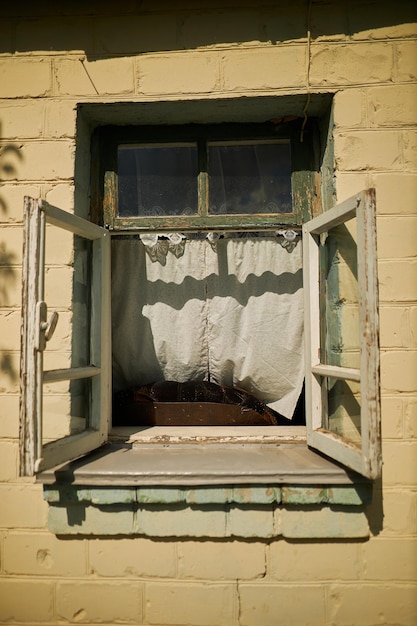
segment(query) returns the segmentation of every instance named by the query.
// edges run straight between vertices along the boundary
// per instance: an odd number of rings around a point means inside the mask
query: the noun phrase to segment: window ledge
[[[37,480],[43,484],[44,498],[48,503],[48,527],[55,535],[76,536],[102,536],[133,535],[153,537],[233,537],[265,539],[281,536],[291,539],[316,538],[337,539],[341,538],[364,539],[370,535],[365,506],[372,500],[372,483],[314,452],[304,443],[237,443],[233,445],[217,443],[152,443],[137,445],[125,442],[109,443],[90,455],[41,473]]]
[[[215,441],[202,443],[162,441],[158,438],[152,442],[125,441],[109,443],[92,453],[77,460],[66,463],[38,474],[37,481],[47,485],[65,483],[73,485],[96,486],[198,486],[243,484],[294,485],[350,485],[369,482],[366,479],[309,449],[305,443],[263,443],[237,439],[233,444]]]

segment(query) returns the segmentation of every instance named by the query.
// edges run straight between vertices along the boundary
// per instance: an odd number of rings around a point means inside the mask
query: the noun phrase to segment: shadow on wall
[[[16,254],[10,247],[8,243],[6,234],[6,238],[0,241],[0,307],[16,306],[12,299],[9,294],[16,288],[17,274],[16,267],[18,263],[18,259]],[[3,145],[0,149],[0,184],[7,180],[14,179],[17,177],[17,165],[23,159],[20,149],[15,145],[10,143]],[[0,369],[2,373],[6,375],[13,384],[17,382],[18,376],[12,356],[9,352],[1,350],[0,355]],[[0,222],[6,221],[8,210],[7,202],[0,191]],[[1,136],[1,124],[0,126],[0,138]]]
[[[395,4],[395,19],[391,3],[351,1],[329,3],[316,0],[288,4],[271,2],[270,6],[244,8],[218,0],[207,0],[206,7],[196,10],[194,0],[183,0],[180,9],[174,11],[163,2],[144,0],[96,0],[86,3],[66,3],[32,2],[28,0],[18,0],[2,9],[2,19],[10,18],[10,28],[0,40],[0,52],[13,52],[80,50],[91,60],[117,55],[132,55],[160,51],[194,49],[210,45],[260,41],[274,44],[306,38],[309,23],[312,39],[322,36],[344,35],[349,36],[363,32],[369,34],[388,26],[416,22],[416,11],[414,1],[398,0]],[[55,27],[59,18],[59,28]]]

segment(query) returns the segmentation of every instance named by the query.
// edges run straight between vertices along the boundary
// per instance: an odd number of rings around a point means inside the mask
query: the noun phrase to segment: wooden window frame
[[[376,478],[381,472],[379,341],[378,292],[376,244],[376,206],[375,191],[370,189],[356,195],[305,224],[303,228],[303,261],[305,304],[306,372],[306,408],[307,442],[312,447],[369,478]],[[330,366],[325,363],[321,348],[321,317],[323,313],[320,307],[320,247],[321,236],[334,227],[342,224],[352,218],[357,218],[357,255],[359,306],[360,367],[356,369],[339,366]],[[361,446],[357,446],[327,429],[327,407],[323,399],[322,382],[327,377],[360,383],[361,403],[360,423]]]
[[[92,142],[93,165],[92,188],[92,220],[112,231],[123,232],[163,231],[256,230],[278,227],[299,227],[311,215],[312,189],[316,188],[315,181],[317,166],[314,146],[317,141],[317,128],[313,119],[301,133],[300,120],[286,124],[224,124],[206,125],[194,124],[175,126],[154,126],[100,127],[94,134]],[[245,140],[272,140],[290,143],[291,152],[291,179],[293,211],[289,213],[234,215],[207,215],[208,196],[207,147],[210,141],[241,141]],[[119,145],[160,143],[195,142],[198,147],[198,191],[199,215],[191,216],[117,217],[117,150]]]
[[[378,312],[376,267],[375,195],[373,190],[366,191],[312,219],[317,170],[314,166],[314,132],[305,132],[302,142],[298,126],[275,129],[275,137],[291,140],[293,160],[292,186],[295,209],[292,215],[259,216],[259,220],[244,219],[240,216],[215,216],[211,219],[198,217],[198,221],[170,218],[165,222],[158,219],[129,218],[127,222],[116,217],[117,197],[117,146],[121,143],[138,143],[138,132],[143,141],[164,139],[187,140],[183,127],[159,127],[156,137],[154,127],[105,127],[98,129],[93,138],[92,223],[33,199],[25,198],[25,219],[23,279],[23,306],[21,375],[21,475],[30,475],[81,456],[103,444],[107,439],[111,408],[110,251],[110,230],[116,234],[135,231],[210,230],[216,229],[245,230],[303,225],[306,350],[306,401],[307,445],[369,478],[376,478],[381,472],[379,386]],[[74,377],[89,377],[96,373],[87,368],[83,373],[73,368],[59,372],[44,372],[42,355],[46,322],[46,306],[44,302],[42,273],[44,269],[43,236],[46,221],[93,241],[93,296],[96,332],[92,352],[96,357],[93,366],[100,367],[100,373],[92,379],[98,382],[89,431],[42,446],[42,405],[40,389],[45,380],[68,380]],[[318,249],[321,232],[354,216],[359,220],[358,259],[360,293],[366,296],[360,299],[361,351],[362,356],[360,371],[352,373],[343,368],[329,370],[317,357],[320,339],[318,279],[320,270]],[[363,399],[362,446],[358,449],[323,428],[323,406],[319,390],[321,377],[329,375],[347,379],[352,376],[361,381]],[[255,138],[254,126],[231,125],[226,133],[224,125],[216,125],[217,135],[211,127],[208,139]],[[260,126],[256,125],[258,137],[271,138]],[[187,127],[195,134],[195,126]]]
[[[109,338],[111,333],[110,324],[110,236],[106,230],[88,221],[32,198],[24,197],[24,230],[21,349],[20,440],[20,475],[29,475],[87,453],[102,445],[107,439],[111,403],[110,398],[110,363],[111,355]],[[91,320],[90,345],[90,365],[86,367],[72,367],[65,369],[44,371],[43,356],[51,326],[56,323],[57,315],[51,316],[49,325],[47,319],[47,305],[44,298],[45,250],[46,224],[51,224],[91,241],[92,245],[90,314]],[[43,421],[43,384],[83,379],[92,379],[88,429],[46,444],[42,443]]]

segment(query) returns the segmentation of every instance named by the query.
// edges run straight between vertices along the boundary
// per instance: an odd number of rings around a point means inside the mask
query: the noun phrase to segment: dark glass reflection
[[[157,145],[145,145],[141,146],[120,146],[118,152],[118,213],[119,217],[140,216],[172,216],[196,214],[198,210],[197,178],[198,174],[197,147],[193,145],[179,145],[175,146]]]
[[[261,213],[265,214],[286,213],[292,213],[290,143],[264,143],[244,142],[237,144],[221,144],[214,143],[209,145],[209,213],[214,214],[242,214]]]

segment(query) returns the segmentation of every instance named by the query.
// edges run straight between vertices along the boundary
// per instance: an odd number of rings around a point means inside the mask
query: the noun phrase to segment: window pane
[[[325,378],[323,384],[325,397],[327,394],[328,416],[327,428],[332,432],[343,437],[357,446],[361,446],[361,418],[360,414],[361,408],[360,387],[360,383],[351,381],[342,380],[338,380],[331,378]],[[326,402],[323,402],[323,406],[326,406]]]
[[[243,142],[236,144],[222,144],[214,143],[209,145],[209,212],[215,214],[288,213],[292,212],[291,189],[291,172],[290,149],[289,143],[267,143]]]
[[[357,264],[356,219],[351,219],[345,223],[329,230],[326,237],[322,239],[321,253],[323,257],[321,283],[322,310],[326,313],[322,316],[321,343],[322,359],[326,364],[360,369],[359,300]]]
[[[48,319],[55,310],[59,316],[56,328],[44,351],[44,370],[82,367],[90,365],[90,278],[91,256],[91,242],[68,231],[48,225],[46,231],[45,301],[48,305]]]
[[[45,299],[48,305],[48,319],[55,310],[59,316],[55,331],[47,343],[43,353],[44,371],[82,367],[91,365],[90,349],[91,267],[92,245],[90,241],[67,230],[48,224],[46,228],[45,249]],[[91,379],[69,380],[43,383],[43,415],[42,440],[43,444],[59,440],[66,436],[82,432],[88,428],[91,399]]]
[[[120,146],[118,150],[118,213],[119,217],[140,216],[175,216],[196,214],[198,210],[198,191],[197,182],[198,170],[197,149],[196,145],[153,145]]]
[[[42,443],[44,444],[61,439],[64,437],[80,433],[84,431],[88,428],[89,423],[91,388],[91,379],[83,379],[79,380],[55,382],[43,385],[43,416]]]

